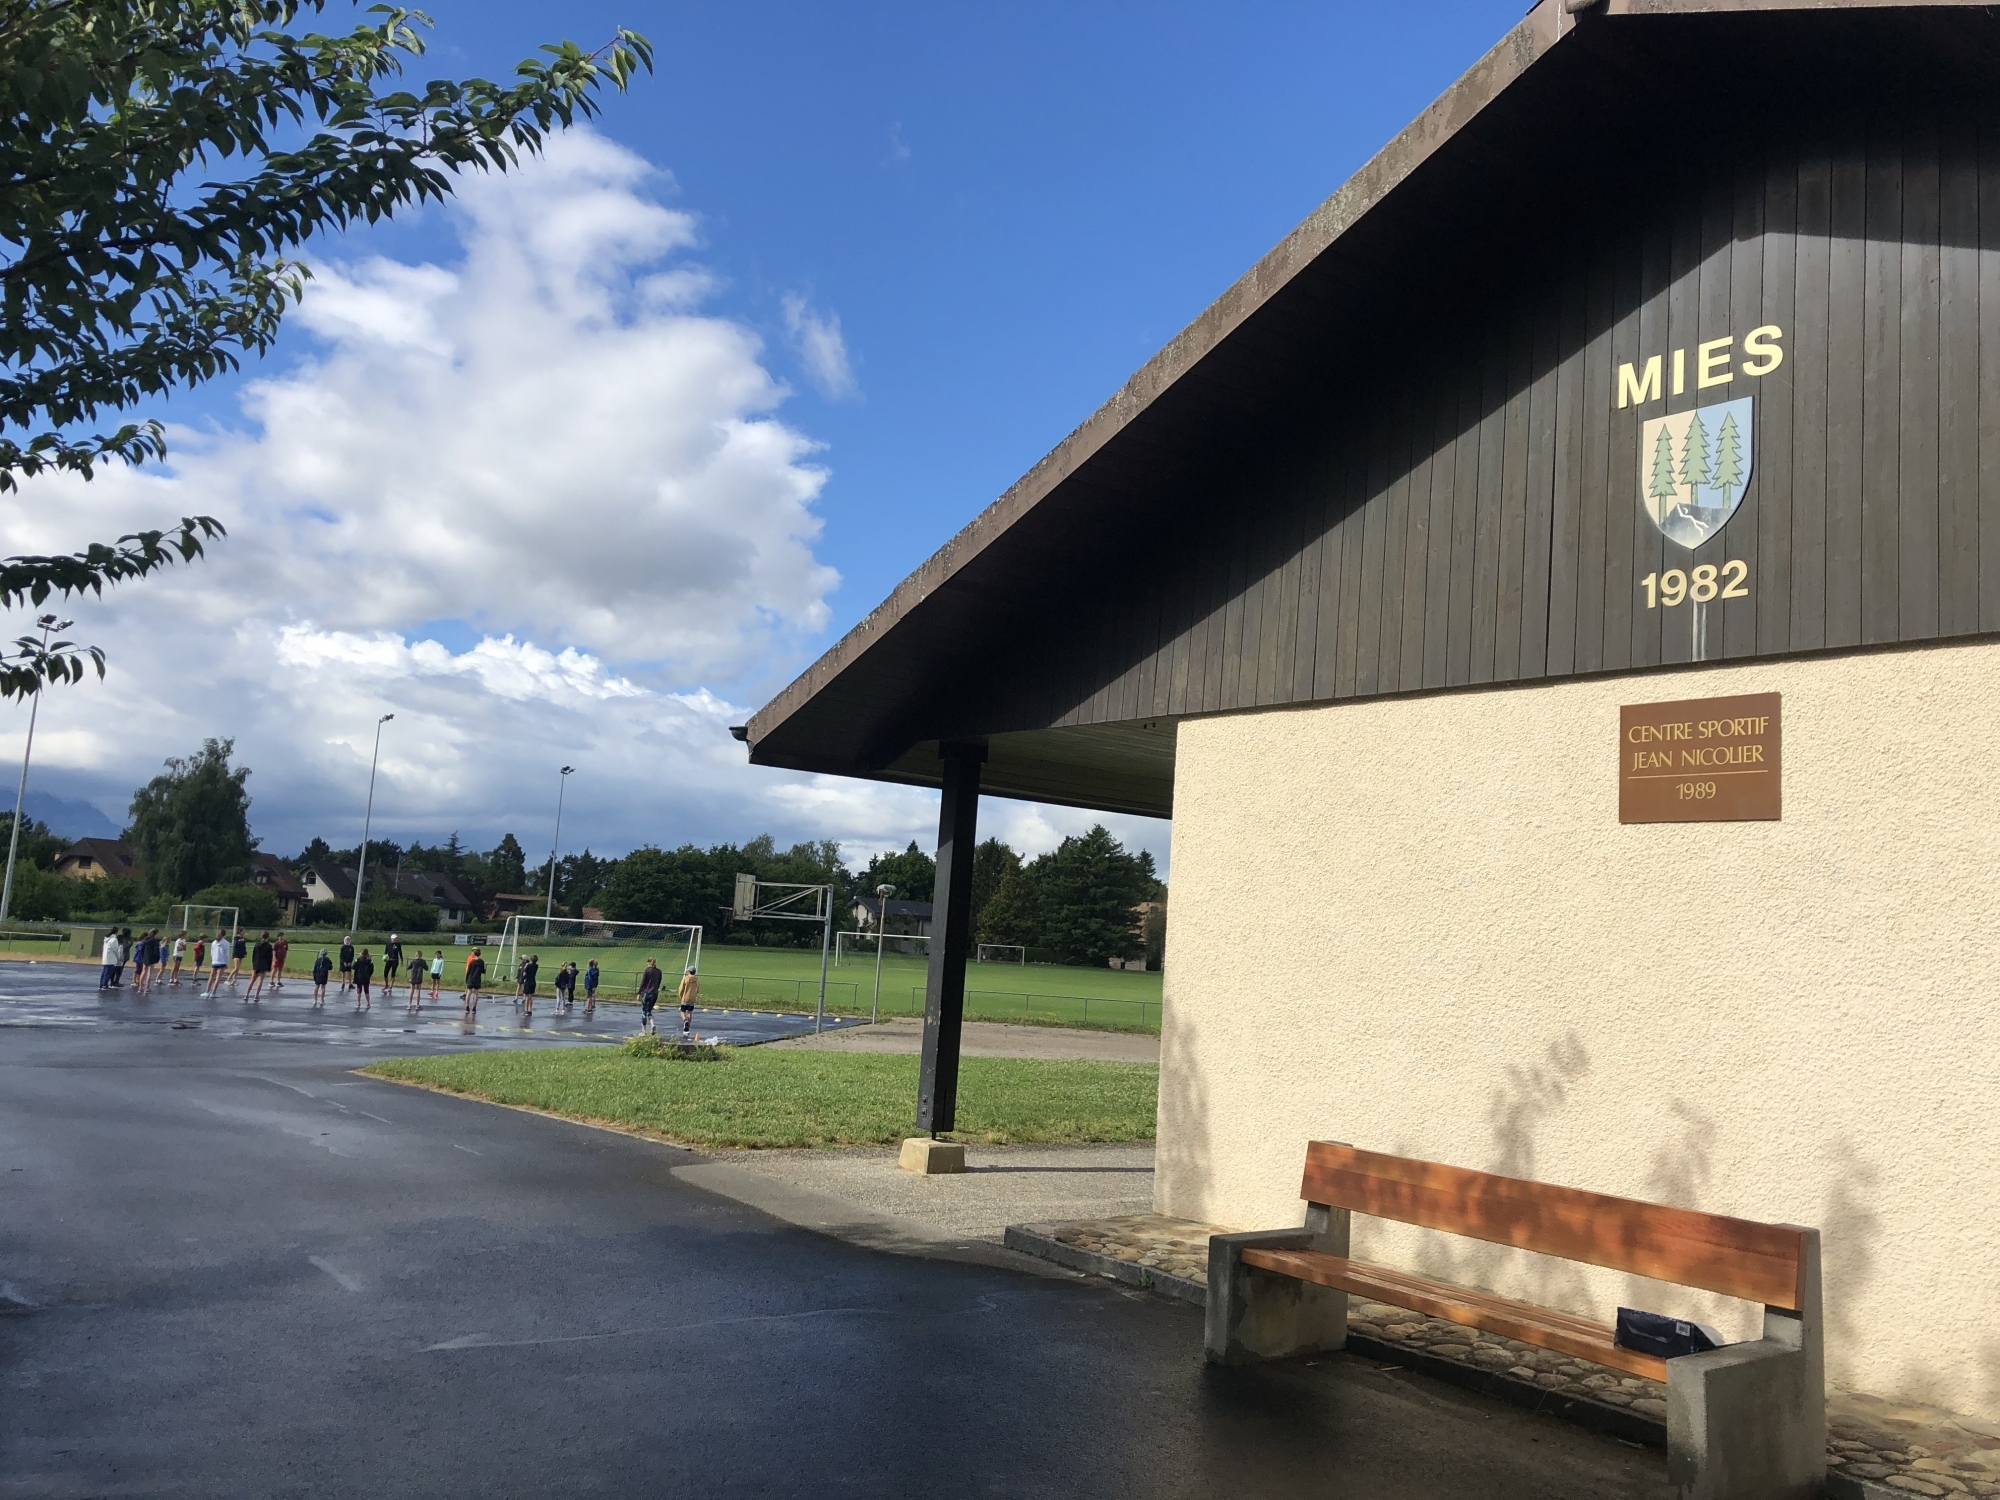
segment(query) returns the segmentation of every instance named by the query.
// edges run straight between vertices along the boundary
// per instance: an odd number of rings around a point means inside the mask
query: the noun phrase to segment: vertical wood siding
[[[1349,349],[1328,355],[1379,362],[1380,378],[1301,413],[1296,447],[1213,491],[1206,516],[1167,524],[1168,537],[1049,653],[1051,724],[1095,723],[1689,662],[1697,649],[1690,608],[1647,608],[1639,580],[1652,571],[1742,562],[1750,594],[1709,606],[1704,660],[1737,659],[2000,630],[2000,125],[1972,118],[1917,116],[1808,131],[1662,181],[1638,206],[1557,234],[1537,271],[1415,333],[1401,356]],[[1639,432],[1645,419],[1748,395],[1754,399],[1751,479],[1729,524],[1692,553],[1663,537],[1640,505]],[[1686,349],[1686,388],[1662,401],[1617,409],[1617,368]],[[1741,372],[1743,336],[1772,323],[1783,329],[1783,364],[1761,379]],[[1697,344],[1734,334],[1732,383],[1700,391],[1692,368]]]

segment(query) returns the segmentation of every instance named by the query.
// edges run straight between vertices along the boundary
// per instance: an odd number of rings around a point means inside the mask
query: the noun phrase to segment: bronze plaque
[[[1620,707],[1620,823],[1767,820],[1781,819],[1780,693],[1768,693]]]

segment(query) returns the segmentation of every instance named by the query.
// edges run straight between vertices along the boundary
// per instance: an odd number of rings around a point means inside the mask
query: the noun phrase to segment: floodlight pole
[[[358,913],[365,889],[365,867],[370,829],[372,824],[372,800],[379,758],[379,750],[382,726],[394,718],[394,713],[382,715],[378,720],[371,766],[369,789],[364,817],[364,832],[359,854],[357,873],[357,886],[353,904],[348,941],[351,945],[358,929]]]
[[[553,905],[553,894],[556,876],[560,837],[560,825],[567,777],[576,769],[571,766],[560,767],[558,805],[555,823],[555,830],[549,866],[548,893],[545,907],[544,938],[548,938]]]
[[[879,1023],[879,1003],[884,932],[886,923],[886,900],[893,897],[898,889],[895,885],[884,883],[875,888],[878,900],[877,935],[878,939],[875,969],[874,999],[871,1011],[871,1023]]]
[[[31,702],[31,713],[19,782],[17,788],[17,798],[5,870],[4,882],[0,882],[0,923],[4,923],[10,910],[12,884],[24,811],[25,785],[27,779],[38,710],[41,684],[38,680]],[[41,630],[43,656],[47,654],[48,639],[52,631],[69,629],[73,621],[58,621],[54,614],[45,614],[36,621]]]

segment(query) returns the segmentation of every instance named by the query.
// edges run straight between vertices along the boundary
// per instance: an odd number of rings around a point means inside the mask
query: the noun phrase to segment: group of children
[[[566,1012],[573,1007],[577,987],[581,982],[586,1000],[585,1016],[593,1016],[601,975],[597,961],[593,958],[581,971],[575,962],[566,962],[559,968],[553,980],[558,1012]],[[539,980],[539,955],[530,954],[516,963],[514,1003],[530,1018]]]
[[[135,937],[130,927],[110,933],[103,942],[99,991],[123,989],[123,971],[128,962],[133,966],[135,995],[145,995],[164,979],[171,988],[181,985],[183,964],[187,962],[192,983],[201,984],[205,959],[208,978],[204,998],[212,998],[236,986],[247,957],[252,967],[245,1003],[259,1002],[268,981],[272,989],[282,988],[289,944],[284,934],[263,933],[253,946],[242,929],[220,929],[212,939],[183,930],[169,942],[159,929],[151,929]]]
[[[396,984],[407,981],[407,1012],[420,1011],[425,979],[429,980],[429,999],[438,1000],[445,966],[443,949],[436,949],[429,961],[424,958],[420,946],[412,948],[406,960],[399,935],[392,933],[384,948],[381,964],[384,993],[392,998]],[[372,1010],[372,993],[377,964],[369,948],[364,947],[357,953],[351,936],[340,945],[338,963],[340,993],[355,990],[355,1010]],[[312,969],[314,988],[311,1008],[324,1008],[327,986],[336,969],[329,950],[322,947]]]
[[[130,928],[108,934],[103,945],[99,991],[122,989],[126,963],[134,967],[134,994],[146,994],[162,979],[178,987],[186,961],[194,982],[200,983],[205,959],[209,979],[202,996],[209,999],[236,985],[247,958],[251,971],[245,1003],[259,1002],[266,985],[282,990],[289,947],[285,934],[264,932],[253,945],[242,931],[219,930],[213,939],[182,932],[168,943],[157,928],[136,937]],[[370,1010],[377,963],[368,947],[357,951],[351,937],[339,945],[337,966],[331,950],[322,947],[312,966],[312,1009],[323,1008],[337,967],[341,993],[354,989],[356,1010]],[[385,989],[391,996],[397,983],[407,981],[407,1012],[419,1012],[426,978],[432,1002],[439,999],[446,962],[441,947],[427,961],[418,946],[406,957],[398,935],[392,933],[383,951],[380,968]],[[579,982],[585,994],[585,1016],[593,1016],[602,972],[593,958],[583,968],[566,961],[553,978],[559,1013],[572,1009]],[[516,963],[514,1002],[530,1019],[539,979],[540,956],[531,954]],[[650,1033],[664,975],[650,957],[637,983],[644,1030]],[[466,960],[462,1001],[465,1016],[475,1016],[488,965],[476,946]],[[677,988],[683,1035],[691,1037],[699,984],[695,967],[689,966]]]

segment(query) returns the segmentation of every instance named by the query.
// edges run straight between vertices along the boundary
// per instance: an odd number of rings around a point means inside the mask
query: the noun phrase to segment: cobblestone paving
[[[1933,1497],[1960,1495],[2000,1497],[2000,1425],[1930,1407],[1889,1402],[1861,1393],[1834,1390],[1829,1393],[1829,1467],[1896,1492]],[[1351,1328],[1374,1338],[1491,1371],[1553,1392],[1621,1407],[1663,1422],[1666,1412],[1663,1385],[1557,1353],[1374,1302],[1357,1301],[1350,1306]],[[1044,1227],[1058,1241],[1199,1282],[1207,1280],[1207,1239],[1218,1227],[1149,1213],[1072,1222]]]

